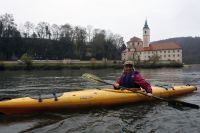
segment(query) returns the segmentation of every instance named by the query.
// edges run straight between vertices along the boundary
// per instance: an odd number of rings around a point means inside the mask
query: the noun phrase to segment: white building
[[[127,46],[126,50],[123,51],[121,56],[123,61],[128,60],[139,60],[142,62],[147,61],[155,57],[158,57],[160,62],[168,62],[175,61],[181,63],[182,63],[182,50],[180,46],[175,42],[164,42],[150,43],[150,30],[147,24],[147,21],[145,21],[145,24],[143,28],[143,42],[140,38],[136,37],[131,38],[130,41],[127,42]]]

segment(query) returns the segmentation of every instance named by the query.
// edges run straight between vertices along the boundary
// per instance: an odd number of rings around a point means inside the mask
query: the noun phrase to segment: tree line
[[[101,59],[105,58],[108,59],[117,60],[121,58],[121,52],[127,47],[124,43],[123,36],[109,32],[102,29],[96,29],[89,25],[86,27],[77,26],[73,26],[67,23],[62,25],[52,24],[45,22],[40,22],[36,25],[29,21],[25,22],[22,26],[17,26],[17,25],[12,14],[7,14],[7,13],[0,16],[0,60],[15,60],[20,58],[25,53],[29,55],[34,59],[55,59],[59,60],[64,59],[74,59],[87,60],[93,58],[97,59]]]

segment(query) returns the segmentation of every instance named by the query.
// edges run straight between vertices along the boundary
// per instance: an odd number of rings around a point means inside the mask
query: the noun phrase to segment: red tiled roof
[[[143,41],[139,38],[134,36],[135,37],[133,37],[126,43],[131,42],[139,42]]]
[[[174,42],[160,42],[158,43],[152,43],[148,46],[150,47],[145,47],[140,51],[150,51],[165,50],[180,49],[182,48],[176,43]]]

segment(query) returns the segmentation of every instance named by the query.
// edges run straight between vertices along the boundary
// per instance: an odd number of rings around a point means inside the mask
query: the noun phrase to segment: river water
[[[155,102],[145,102],[114,107],[106,108],[95,108],[87,110],[81,110],[73,112],[61,111],[63,112],[46,112],[42,114],[30,114],[18,116],[8,116],[0,118],[0,133],[68,133],[132,133],[130,132],[139,133],[200,133],[200,110],[191,109],[191,110],[180,111],[169,106],[164,102]],[[0,98],[5,97],[16,97],[33,96],[39,94],[48,94],[54,92],[61,92],[79,90],[89,88],[99,88],[106,86],[102,84],[91,83],[82,79],[81,76],[84,73],[92,73],[97,75],[107,81],[113,81],[121,74],[121,70],[104,69],[100,70],[89,70],[86,69],[82,70],[72,70],[50,71],[0,71]],[[147,81],[153,85],[181,85],[190,84],[195,85],[200,89],[200,65],[194,65],[190,66],[186,66],[183,68],[174,69],[170,68],[154,69],[140,69],[141,74],[145,77]],[[200,105],[200,92],[198,89],[195,93],[183,96],[178,98],[180,100]]]

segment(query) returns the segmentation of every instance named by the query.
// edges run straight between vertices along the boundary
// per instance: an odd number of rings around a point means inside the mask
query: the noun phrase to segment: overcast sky
[[[87,25],[91,25],[95,28],[98,28],[110,31],[115,34],[119,34],[125,38],[123,39],[127,42],[131,37],[136,36],[142,38],[142,30],[146,17],[150,28],[151,40],[152,41],[160,40],[175,37],[196,36],[200,36],[200,0],[0,0],[0,16],[6,13],[13,14],[16,23],[20,25],[28,21],[34,23],[35,25],[39,22],[43,21],[47,22],[51,24],[56,24],[60,25],[68,23],[73,26],[81,26],[86,27]]]

